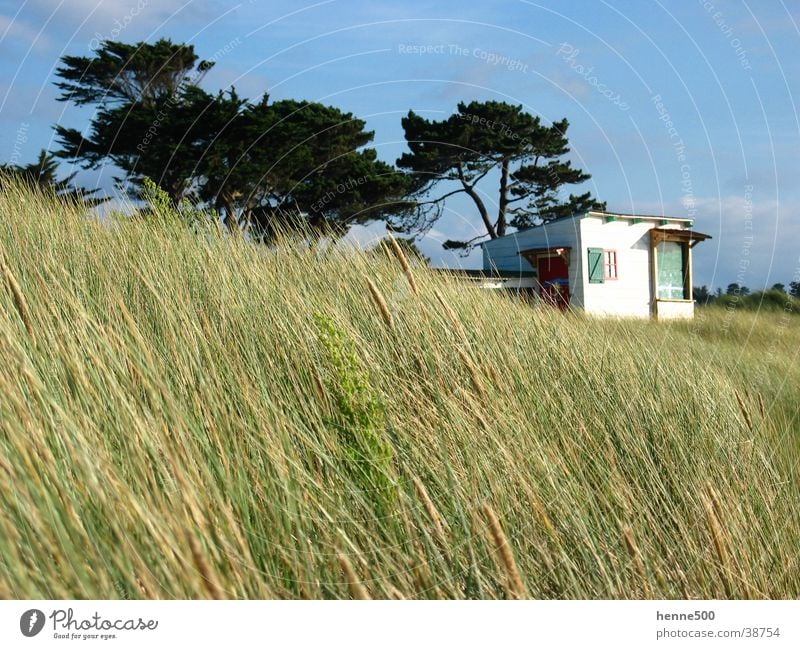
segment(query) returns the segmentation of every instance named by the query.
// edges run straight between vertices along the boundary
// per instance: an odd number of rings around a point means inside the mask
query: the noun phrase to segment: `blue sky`
[[[715,238],[696,247],[695,283],[722,287],[735,280],[754,288],[800,279],[800,96],[800,3],[796,0],[565,1],[484,0],[450,3],[410,0],[402,3],[355,0],[242,0],[22,0],[0,4],[0,162],[29,163],[41,148],[58,148],[52,137],[53,124],[83,127],[92,111],[55,102],[54,73],[61,55],[88,55],[101,37],[131,42],[165,37],[194,44],[200,57],[218,59],[202,85],[209,90],[234,86],[243,96],[306,99],[335,105],[366,120],[381,158],[393,163],[404,150],[400,118],[410,110],[441,120],[461,101],[493,99],[518,104],[547,121],[568,117],[572,161],[593,175],[586,186],[613,211],[695,216],[695,228]],[[421,244],[436,263],[478,267],[479,253],[465,259],[441,251],[441,240],[473,237],[481,232],[472,203],[456,201]],[[81,184],[111,189],[112,169],[80,174]],[[382,235],[381,225],[357,231],[352,237],[363,242]],[[494,185],[484,186],[490,205],[497,199]]]

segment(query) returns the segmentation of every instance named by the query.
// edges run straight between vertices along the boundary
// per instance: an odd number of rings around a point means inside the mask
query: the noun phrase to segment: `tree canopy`
[[[738,295],[745,296],[750,293],[750,289],[735,282],[729,284],[726,289],[726,295]]]
[[[78,105],[97,104],[104,106],[137,104],[154,105],[177,93],[182,84],[198,82],[201,75],[213,66],[213,61],[199,61],[193,46],[173,43],[168,39],[161,39],[153,44],[142,42],[133,45],[112,41],[104,41],[93,57],[64,56],[61,60],[62,66],[56,70],[56,75],[62,80],[54,84],[62,91],[59,100],[73,102]],[[191,80],[188,75],[195,71],[195,78]]]
[[[332,106],[288,99],[271,103],[267,94],[254,102],[239,96],[234,89],[211,94],[199,87],[199,81],[214,63],[199,60],[192,47],[161,40],[153,44],[128,45],[108,41],[91,57],[64,57],[58,71],[61,100],[98,106],[86,138],[76,129],[57,127],[62,157],[96,168],[110,161],[125,173],[124,179],[138,193],[145,178],[152,178],[176,204],[186,198],[216,208],[230,226],[246,227],[256,236],[270,236],[279,227],[298,225],[341,234],[353,223],[364,223],[404,209],[409,178],[378,158],[375,150],[367,147],[375,133],[365,130],[365,122]]]
[[[467,248],[480,238],[505,236],[509,227],[524,228],[559,217],[590,209],[604,209],[606,205],[595,200],[589,192],[562,198],[561,191],[564,185],[578,185],[589,179],[591,175],[572,167],[571,162],[562,158],[570,151],[567,138],[568,121],[564,119],[546,127],[539,118],[524,111],[522,107],[494,101],[474,102],[459,103],[455,114],[441,121],[428,120],[410,111],[402,124],[410,151],[397,160],[398,167],[413,175],[411,196],[415,199],[415,209],[396,221],[395,227],[403,232],[427,228],[442,216],[445,201],[458,194],[468,195],[475,205],[485,233],[470,241],[447,241],[444,247]],[[492,172],[496,172],[498,179],[496,211],[490,208],[477,185]]]

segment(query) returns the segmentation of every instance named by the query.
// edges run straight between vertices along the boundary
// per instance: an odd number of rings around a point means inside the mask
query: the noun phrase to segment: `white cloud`
[[[186,3],[186,0],[72,0],[66,2],[60,0],[31,0],[26,7],[41,17],[58,17],[63,18],[68,16],[79,21],[88,20],[94,22],[120,20],[133,12],[144,20],[157,14],[170,13]]]
[[[18,17],[11,17],[0,14],[0,44],[10,40],[19,41],[25,43],[33,43],[34,47],[41,48],[47,47],[49,43],[48,39],[38,32],[39,31]]]
[[[378,243],[377,242],[386,235],[386,231],[385,224],[382,222],[375,222],[365,226],[357,225],[350,229],[346,235],[340,242],[343,245],[349,245],[358,247],[364,249],[370,248]]]

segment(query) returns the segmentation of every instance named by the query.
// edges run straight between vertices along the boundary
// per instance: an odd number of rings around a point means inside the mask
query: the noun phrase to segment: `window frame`
[[[619,278],[619,268],[618,253],[616,249],[603,249],[603,257],[604,279],[606,281],[617,281]],[[611,275],[609,271],[613,266],[614,275]],[[610,260],[610,255],[613,255],[613,264]]]

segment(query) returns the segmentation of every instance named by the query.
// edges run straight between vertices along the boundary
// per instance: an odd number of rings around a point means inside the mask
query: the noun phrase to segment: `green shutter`
[[[588,248],[588,259],[589,283],[604,283],[603,249],[597,248]]]

